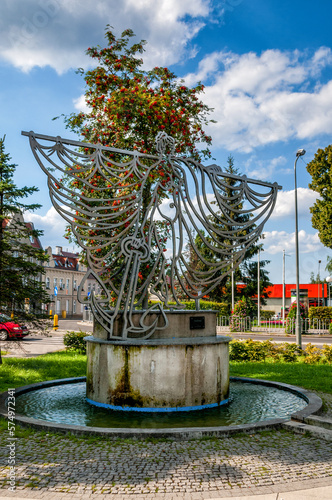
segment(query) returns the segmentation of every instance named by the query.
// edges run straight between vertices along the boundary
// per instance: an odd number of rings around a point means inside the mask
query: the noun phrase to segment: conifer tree
[[[18,187],[14,184],[13,177],[16,168],[15,164],[10,163],[11,158],[5,151],[5,137],[0,140],[0,311],[9,313],[14,310],[21,316],[26,316],[26,309],[25,304],[29,303],[30,309],[37,311],[42,303],[47,303],[49,300],[40,278],[44,270],[42,262],[48,260],[41,248],[35,248],[31,243],[32,238],[37,238],[43,233],[34,229],[23,221],[23,214],[25,210],[33,211],[41,206],[37,204],[25,204],[20,201],[38,191],[37,187]]]

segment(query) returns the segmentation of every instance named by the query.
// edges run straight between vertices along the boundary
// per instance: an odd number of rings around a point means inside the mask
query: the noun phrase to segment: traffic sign
[[[58,293],[58,289],[55,285],[54,290],[54,294],[56,297]]]

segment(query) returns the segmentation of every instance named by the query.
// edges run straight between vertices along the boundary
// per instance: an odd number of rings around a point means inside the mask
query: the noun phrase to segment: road
[[[63,342],[63,338],[67,331],[83,331],[88,333],[92,332],[92,324],[79,322],[76,320],[65,320],[61,319],[59,322],[59,328],[56,332],[52,329],[43,335],[31,334],[26,337],[21,341],[16,341],[12,340],[1,343],[1,349],[9,353],[4,357],[33,357],[48,353],[54,352],[65,349]]]
[[[246,339],[250,338],[254,340],[258,340],[262,341],[270,339],[276,343],[284,343],[282,342],[295,343],[295,336],[288,336],[280,334],[276,335],[273,335],[269,333],[263,334],[258,333],[254,332],[243,334],[245,333],[234,333],[229,334],[235,339]],[[318,347],[322,347],[324,343],[325,344],[332,345],[332,335],[302,335],[302,345],[305,346],[310,343]]]
[[[76,320],[59,319],[59,328],[56,332],[52,330],[48,332],[47,336],[33,334],[28,336],[22,341],[18,342],[14,341],[9,341],[2,343],[1,348],[9,353],[7,357],[32,357],[64,349],[63,336],[69,331],[83,331],[88,334],[92,332],[93,327],[92,324],[80,322]],[[264,334],[252,332],[250,333],[238,333],[227,334],[236,339],[250,339],[263,341],[269,339],[276,343],[291,342],[296,342],[294,337],[279,334],[277,335],[268,333]],[[319,347],[321,347],[325,344],[332,345],[332,335],[313,335],[307,336],[302,335],[302,344],[304,348],[309,342]]]
[[[92,332],[93,327],[92,323],[84,322],[75,320],[65,319],[59,319],[59,330],[70,331],[77,331]]]

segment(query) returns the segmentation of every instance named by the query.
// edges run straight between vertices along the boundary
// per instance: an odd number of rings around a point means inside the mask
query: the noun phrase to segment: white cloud
[[[289,173],[287,169],[279,168],[283,165],[287,164],[288,160],[284,156],[280,156],[267,161],[261,160],[257,160],[256,156],[251,156],[245,165],[246,173],[252,178],[262,180],[266,180],[271,181],[276,170],[278,171],[278,174],[283,173]]]
[[[78,97],[79,98],[73,100],[74,106],[76,110],[86,113],[90,112],[90,110],[87,105],[86,102],[85,95],[82,95]]]
[[[268,50],[259,55],[251,52],[240,56],[229,52],[217,52],[207,55],[200,63],[197,73],[188,74],[185,79],[188,84],[192,84],[198,80],[213,79],[212,83],[206,86],[204,101],[215,110],[212,117],[218,122],[209,126],[209,132],[213,138],[215,146],[223,147],[229,150],[239,150],[247,153],[259,146],[295,138],[308,139],[315,135],[332,133],[332,115],[330,111],[330,105],[332,98],[332,81],[322,85],[317,80],[322,70],[332,64],[332,50],[321,46],[311,58],[299,52],[282,52],[278,50]]]
[[[264,232],[264,248],[266,252],[273,255],[280,253],[284,250],[291,254],[295,252],[295,233],[289,233],[285,231],[270,231]],[[310,234],[303,230],[299,230],[299,244],[300,252],[304,254],[324,250],[324,248],[318,237],[318,233]]]
[[[271,216],[271,219],[281,218],[285,218],[294,217],[295,209],[295,195],[294,190],[284,191],[283,190],[278,193],[276,205],[274,210]],[[318,197],[317,193],[307,188],[299,187],[297,191],[298,212],[299,216],[304,216],[311,217],[310,211],[310,207],[314,204]]]
[[[56,69],[59,74],[71,68],[86,67],[92,62],[84,54],[88,46],[104,43],[102,38],[107,23],[113,26],[118,36],[126,28],[132,28],[139,38],[144,38],[149,42],[144,60],[150,65],[168,65],[179,61],[186,53],[187,45],[204,25],[211,12],[210,0],[141,0],[86,0],[82,2],[78,0],[25,0],[11,0],[2,11],[0,22],[0,53],[2,58],[25,72],[36,66],[42,67],[48,65]]]
[[[37,230],[41,230],[45,233],[40,238],[43,248],[61,246],[65,249],[69,248],[70,250],[73,248],[73,244],[69,243],[64,237],[66,225],[66,221],[58,214],[54,207],[51,207],[44,215],[29,212],[25,212],[24,217],[25,221],[32,222]],[[77,248],[78,247],[74,246],[76,252]]]
[[[295,232],[289,233],[285,231],[272,231],[270,232],[264,232],[265,237],[264,242],[264,252],[261,258],[269,260],[271,255],[271,262],[268,266],[268,270],[271,274],[272,281],[276,283],[281,283],[282,279],[283,257],[283,250],[285,250],[286,256],[285,264],[286,276],[286,283],[295,283],[296,279],[295,244]],[[327,256],[331,254],[331,250],[323,246],[318,237],[318,233],[310,234],[303,230],[299,231],[299,267],[300,283],[309,283],[311,273],[317,274],[320,267],[320,276],[324,279],[327,275],[325,268],[327,261]]]

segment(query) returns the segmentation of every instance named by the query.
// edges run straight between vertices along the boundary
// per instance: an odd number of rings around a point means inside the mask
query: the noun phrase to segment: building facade
[[[51,302],[48,306],[48,311],[63,316],[71,318],[82,318],[85,305],[78,302],[77,294],[79,286],[87,271],[87,267],[81,263],[79,254],[63,251],[62,246],[56,246],[54,254],[52,248],[48,247],[45,251],[48,255],[49,259],[45,266],[45,274],[42,276],[45,283],[45,288],[50,297]],[[83,288],[83,297],[89,292]]]
[[[308,308],[314,306],[325,306],[330,305],[328,285],[326,284],[300,284],[300,301]],[[262,306],[262,309],[275,311],[277,313],[282,313],[283,297],[283,284],[275,284],[265,289],[265,292],[269,293],[269,296],[266,300],[266,305]],[[285,308],[286,312],[290,306],[296,299],[296,284],[285,284]]]

